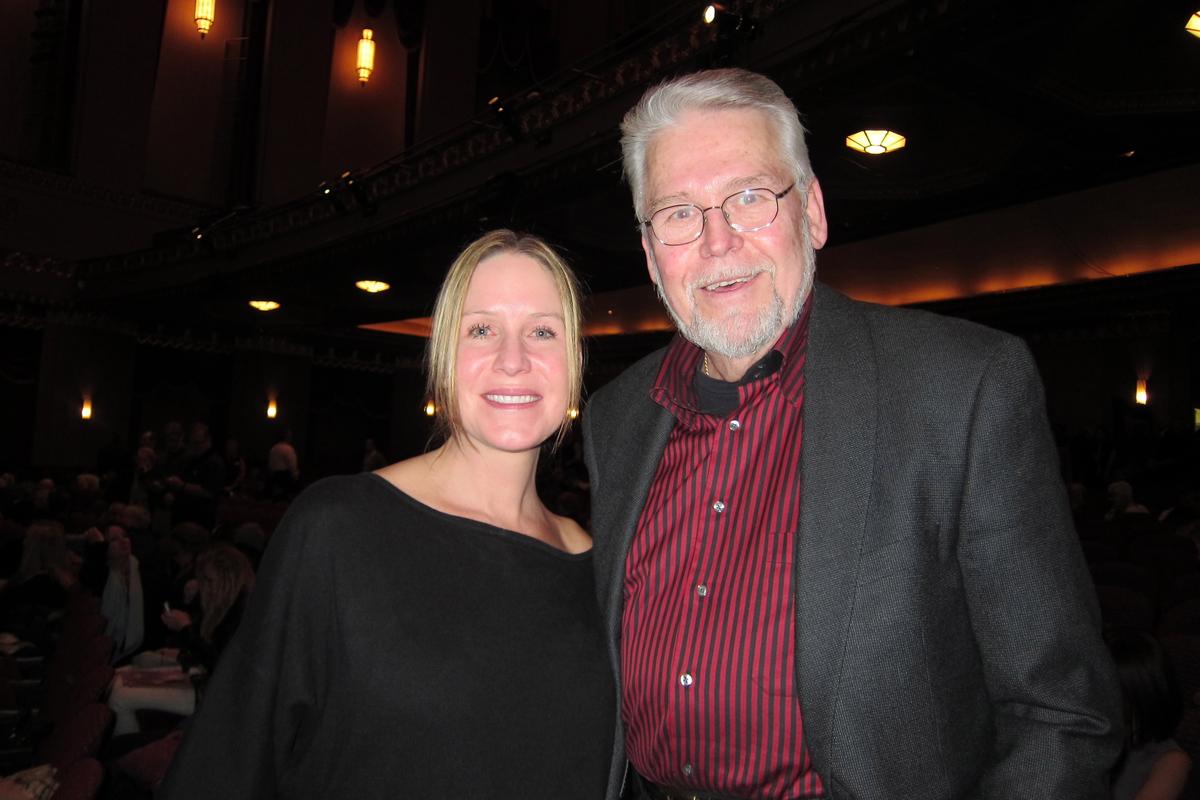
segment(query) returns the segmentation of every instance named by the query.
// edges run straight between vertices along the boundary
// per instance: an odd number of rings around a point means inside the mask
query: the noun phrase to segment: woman
[[[548,439],[562,439],[579,401],[582,367],[579,300],[574,278],[552,249],[536,238],[495,230],[468,246],[451,267],[436,303],[429,349],[429,388],[446,441],[433,451],[375,472],[321,481],[299,496],[270,540],[254,600],[169,773],[162,797],[499,798],[602,798],[610,765],[615,697],[595,604],[589,537],[576,523],[548,512],[533,488],[540,446]]]
[[[134,659],[135,667],[118,669],[108,701],[116,716],[114,736],[139,732],[137,711],[156,710],[187,716],[194,712],[200,691],[215,668],[217,661],[239,625],[247,597],[254,585],[254,574],[247,557],[231,545],[220,544],[203,553],[196,562],[197,602],[194,614],[184,610],[168,608],[162,614],[163,625],[180,635],[180,646],[173,663],[160,650]],[[148,675],[142,668],[153,665],[168,667],[162,674]]]
[[[68,550],[62,524],[52,520],[39,520],[30,524],[23,537],[23,547],[19,569],[0,595],[0,629],[11,633],[20,639],[33,643],[46,652],[53,648],[56,624],[63,616],[69,592],[77,582],[74,565]]]

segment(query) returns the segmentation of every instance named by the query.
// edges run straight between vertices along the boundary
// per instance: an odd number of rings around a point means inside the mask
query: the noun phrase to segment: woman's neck
[[[496,526],[524,532],[530,524],[543,525],[546,512],[536,492],[537,449],[515,453],[480,448],[452,439],[436,450],[420,458],[427,460],[428,476],[441,505],[452,513],[487,522]]]

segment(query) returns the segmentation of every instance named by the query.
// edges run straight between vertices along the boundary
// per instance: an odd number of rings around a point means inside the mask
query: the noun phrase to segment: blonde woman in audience
[[[228,798],[602,798],[612,758],[615,697],[595,601],[589,537],[575,522],[551,513],[536,495],[535,476],[543,444],[561,440],[579,404],[582,366],[579,298],[574,277],[554,251],[538,238],[495,230],[468,246],[450,268],[436,303],[429,349],[429,389],[446,442],[428,453],[367,473],[321,481],[299,496],[272,537],[247,616],[186,736],[159,797],[171,799]]]

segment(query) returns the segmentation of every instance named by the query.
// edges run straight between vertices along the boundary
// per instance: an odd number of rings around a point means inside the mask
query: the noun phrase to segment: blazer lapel
[[[840,746],[833,739],[840,677],[842,673],[846,639],[855,597],[855,582],[873,478],[877,405],[876,364],[867,322],[859,306],[841,294],[817,284],[806,364],[802,466],[802,508],[795,563],[797,681],[806,737],[816,767],[827,776]]]
[[[611,444],[612,452],[625,454],[609,477],[610,487],[605,491],[607,524],[606,528],[616,534],[612,549],[613,559],[608,577],[608,620],[610,633],[619,630],[622,600],[625,558],[632,540],[653,479],[675,421],[673,416],[646,396],[642,402],[635,401],[626,407],[628,412]]]

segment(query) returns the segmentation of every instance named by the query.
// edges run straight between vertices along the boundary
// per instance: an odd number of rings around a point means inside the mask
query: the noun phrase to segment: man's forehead
[[[707,196],[724,191],[723,197],[742,189],[773,185],[780,180],[786,180],[790,170],[780,150],[778,137],[768,115],[756,109],[744,108],[722,109],[691,109],[681,115],[675,124],[665,128],[651,139],[646,150],[645,192],[647,205],[652,207],[673,202],[689,202],[700,195]],[[740,152],[714,155],[702,147],[693,148],[689,141],[699,131],[722,132],[741,127],[740,136],[728,140]],[[665,144],[677,149],[673,160],[662,157],[661,148]],[[675,164],[683,164],[684,176]]]

